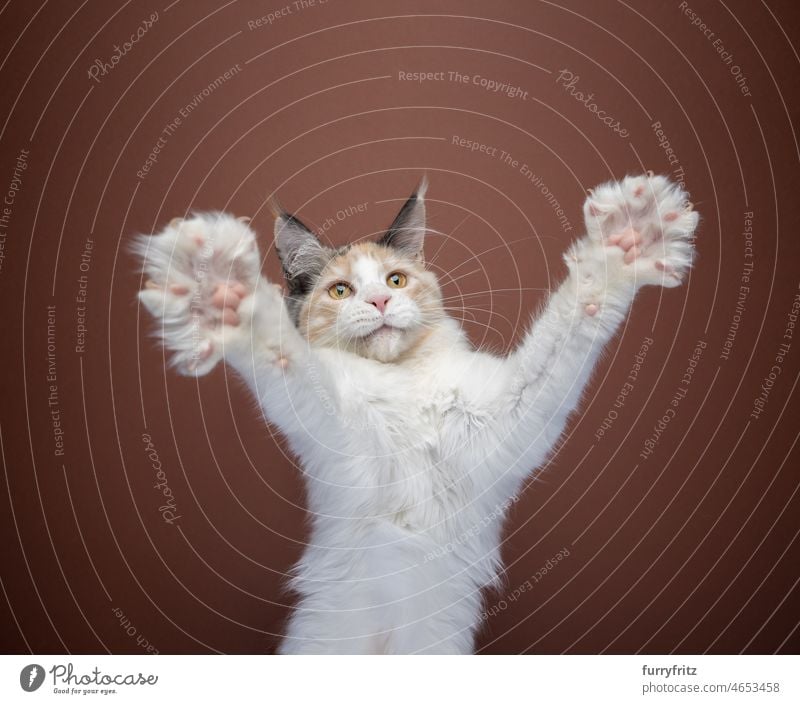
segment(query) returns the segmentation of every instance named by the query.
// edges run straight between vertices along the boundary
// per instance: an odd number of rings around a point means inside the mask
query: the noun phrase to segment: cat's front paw
[[[695,252],[692,238],[700,217],[688,201],[687,195],[679,186],[663,176],[650,174],[646,176],[626,177],[623,181],[603,184],[591,192],[584,205],[585,222],[589,238],[597,244],[623,250],[623,273],[633,277],[637,286],[650,284],[671,287],[681,285],[691,266]]]
[[[260,277],[260,258],[254,234],[242,219],[219,213],[211,213],[172,221],[163,232],[154,236],[138,238],[134,250],[142,258],[146,284],[138,296],[141,302],[158,321],[157,332],[162,338],[166,347],[174,352],[171,361],[181,373],[203,375],[211,370],[222,357],[226,345],[250,339],[240,315],[241,303],[253,296]]]

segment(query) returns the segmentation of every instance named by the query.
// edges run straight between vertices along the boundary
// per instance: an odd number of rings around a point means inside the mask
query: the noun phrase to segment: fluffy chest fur
[[[410,531],[447,531],[447,526],[468,514],[476,489],[473,473],[481,470],[486,461],[484,449],[496,431],[492,418],[494,405],[500,402],[496,395],[485,391],[494,384],[500,387],[500,369],[493,358],[475,353],[457,342],[442,348],[426,348],[423,358],[406,364],[385,364],[332,351],[336,358],[339,415],[334,420],[349,429],[346,452],[332,453],[325,447],[324,432],[295,449],[314,477],[309,483],[309,500],[330,511],[331,498],[342,516],[388,520]]]

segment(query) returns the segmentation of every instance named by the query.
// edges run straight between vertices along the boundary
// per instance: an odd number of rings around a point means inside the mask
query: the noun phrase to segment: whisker
[[[454,283],[459,280],[467,277],[473,274],[478,273],[482,271],[482,269],[476,269],[467,273],[455,278],[450,277],[449,273],[445,273],[443,276],[451,278],[448,281],[444,282],[443,285],[446,283]]]
[[[462,323],[473,324],[496,333],[501,339],[503,345],[508,346],[511,340],[507,335],[497,328],[481,321],[464,319],[453,316],[448,316]],[[428,323],[421,323],[420,326],[424,328],[435,329],[437,325]]]
[[[491,317],[494,316],[499,318],[507,322],[510,328],[514,330],[516,326],[509,318],[502,314],[489,309],[477,308],[449,308],[445,307],[444,309],[449,311],[473,313],[475,311],[486,313]]]
[[[480,252],[474,253],[450,270],[451,272],[456,270],[473,259],[477,259],[498,249],[505,248],[509,248],[513,245],[529,240],[529,237],[524,237],[508,242],[503,242]],[[436,262],[432,258],[431,263]]]
[[[470,298],[488,294],[513,293],[525,291],[533,291],[550,292],[554,289],[549,288],[529,287],[522,287],[518,288],[489,289],[443,297],[441,299],[443,302],[455,300],[455,299]]]
[[[441,250],[444,245],[453,234],[457,230],[468,220],[471,214],[467,214],[458,225],[450,231],[449,235],[443,236],[442,242],[437,249],[430,261],[432,265],[441,251]],[[444,233],[440,233],[436,233],[444,235]]]

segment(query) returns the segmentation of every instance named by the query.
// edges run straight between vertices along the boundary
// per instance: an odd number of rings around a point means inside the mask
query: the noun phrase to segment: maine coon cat
[[[565,256],[568,273],[514,352],[504,358],[473,348],[457,321],[447,315],[436,276],[426,267],[423,252],[426,224],[423,181],[378,242],[362,241],[334,250],[322,244],[299,219],[282,211],[276,212],[275,241],[285,276],[286,293],[260,275],[261,262],[255,236],[244,220],[216,212],[173,221],[160,235],[137,240],[148,282],[139,299],[158,320],[157,330],[180,373],[204,375],[223,360],[249,384],[267,419],[284,434],[305,471],[311,535],[290,583],[300,597],[281,646],[282,653],[469,653],[481,617],[482,589],[495,583],[502,568],[499,551],[503,515],[527,476],[547,458],[577,404],[601,352],[625,318],[639,287],[680,285],[694,258],[692,236],[699,220],[680,187],[652,174],[604,184],[591,192],[584,206],[586,235],[571,244]]]

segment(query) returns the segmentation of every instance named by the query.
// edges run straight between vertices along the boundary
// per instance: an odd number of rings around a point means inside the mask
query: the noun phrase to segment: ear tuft
[[[424,239],[426,231],[426,220],[425,195],[428,186],[427,177],[423,176],[418,186],[406,202],[385,234],[378,240],[378,244],[396,249],[408,256],[422,258]]]
[[[309,291],[331,257],[331,250],[323,246],[318,239],[305,224],[292,214],[285,212],[274,199],[271,203],[275,217],[275,226],[274,231],[276,250],[280,260],[290,295],[304,295]]]

